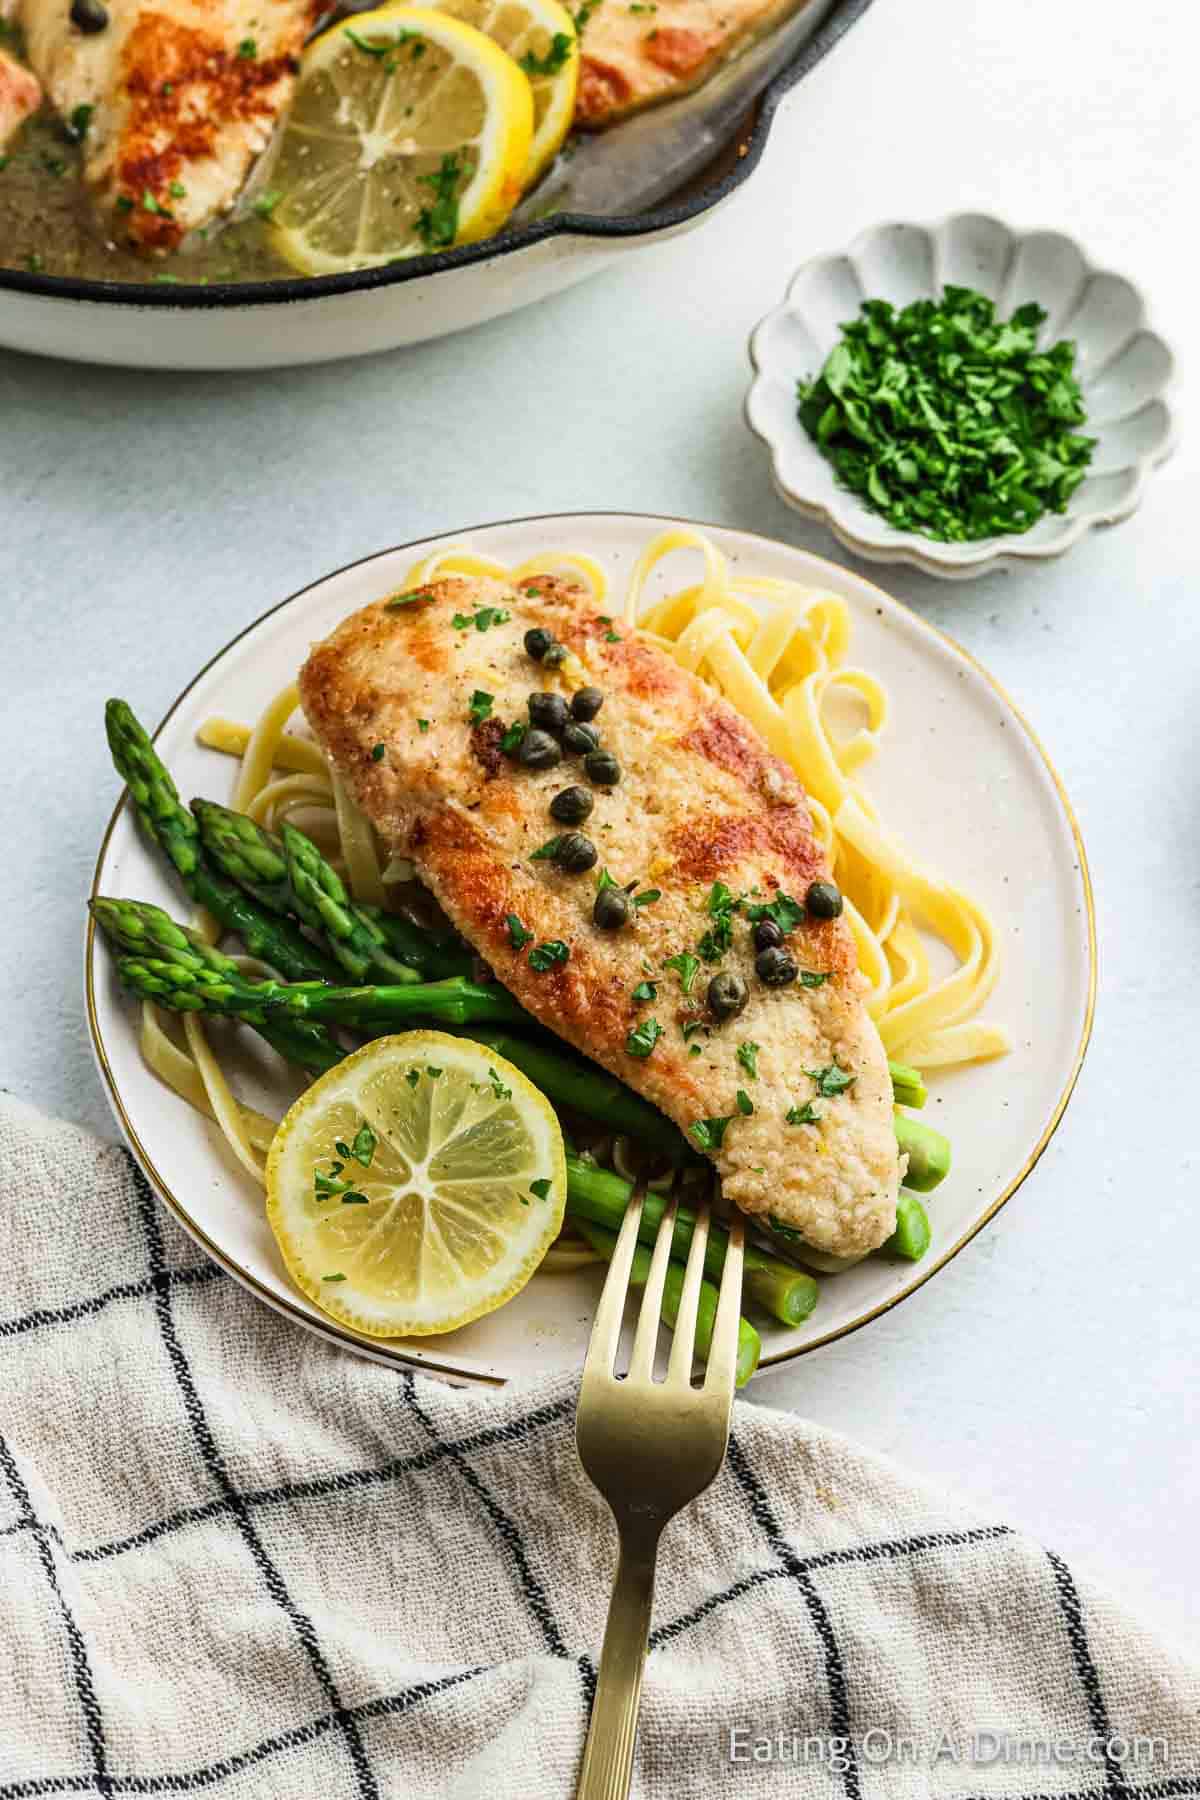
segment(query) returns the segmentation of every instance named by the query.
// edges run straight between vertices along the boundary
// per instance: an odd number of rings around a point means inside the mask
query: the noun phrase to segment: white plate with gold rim
[[[959,647],[867,580],[805,551],[744,532],[703,526],[740,572],[775,576],[830,590],[844,597],[853,615],[852,660],[885,681],[893,707],[887,740],[863,778],[889,826],[922,861],[970,889],[997,919],[1004,965],[986,1015],[1010,1032],[1014,1049],[1005,1059],[932,1074],[926,1118],[952,1137],[953,1172],[927,1200],[933,1247],[916,1266],[873,1257],[822,1283],[820,1303],[801,1328],[761,1325],[764,1369],[864,1325],[931,1277],[993,1216],[1033,1167],[1067,1105],[1090,1033],[1095,983],[1094,915],[1083,847],[1063,786],[1028,724],[988,673]],[[514,1302],[457,1333],[416,1341],[368,1341],[325,1315],[289,1283],[266,1222],[261,1195],[233,1160],[217,1130],[164,1087],[140,1060],[135,1013],[121,993],[106,954],[89,928],[86,969],[89,1022],[100,1070],[121,1129],[160,1197],[216,1261],[263,1300],[319,1334],[380,1360],[491,1382],[581,1364],[602,1272],[595,1268],[536,1277]],[[568,546],[597,558],[612,581],[614,613],[628,576],[646,543],[673,520],[615,513],[552,516],[487,525],[389,550],[345,568],[273,607],[214,657],[173,705],[156,734],[157,747],[183,794],[229,798],[235,766],[195,741],[198,724],[215,713],[251,720],[297,670],[312,643],[352,610],[397,587],[412,564],[440,544],[459,541],[510,564]],[[152,900],[185,917],[186,904],[122,804],[108,825],[97,862],[93,891]],[[279,1114],[289,1099],[239,1036],[237,1080],[250,1103]],[[679,584],[680,564],[670,560],[651,577],[651,597]]]

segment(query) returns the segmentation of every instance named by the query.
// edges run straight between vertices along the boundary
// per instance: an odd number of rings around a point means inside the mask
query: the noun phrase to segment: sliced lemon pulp
[[[518,63],[529,77],[533,99],[533,136],[524,181],[528,188],[545,169],[560,149],[573,120],[578,81],[579,53],[575,21],[557,0],[416,0],[416,4],[431,6],[480,30]]]
[[[324,1310],[370,1336],[425,1335],[449,1331],[498,1307],[524,1287],[560,1229],[566,1196],[566,1167],[561,1131],[548,1101],[519,1071],[488,1048],[435,1031],[418,1031],[372,1041],[314,1083],[289,1110],[273,1141],[267,1163],[267,1214],[292,1280]]]
[[[478,239],[498,230],[522,192],[532,136],[533,104],[529,80],[515,62],[472,25],[431,8],[397,6],[357,15],[328,29],[305,52],[296,93],[268,179],[276,198],[271,211],[273,238],[281,255],[307,274],[324,274],[364,268]]]

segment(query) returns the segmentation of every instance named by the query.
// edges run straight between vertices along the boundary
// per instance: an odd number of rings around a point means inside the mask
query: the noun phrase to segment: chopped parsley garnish
[[[550,940],[539,945],[530,952],[528,960],[531,967],[535,972],[544,973],[557,965],[566,963],[570,954],[568,946],[560,940]]]
[[[342,1195],[341,1204],[370,1204],[367,1196],[355,1190],[351,1190]]]
[[[510,944],[513,950],[518,952],[533,939],[534,934],[526,928],[518,916],[510,912],[506,917],[506,921]]]
[[[545,842],[529,856],[528,861],[553,860],[562,841],[563,834],[559,834]]]
[[[438,170],[431,174],[417,177],[418,181],[431,188],[433,195],[431,204],[421,209],[416,222],[416,229],[427,250],[449,247],[457,235],[459,210],[458,199],[460,184],[464,184],[473,171],[455,151],[443,155]]]
[[[528,726],[524,721],[517,721],[507,727],[499,740],[499,746],[502,752],[509,755],[513,754],[519,746],[527,732]]]
[[[817,1124],[821,1116],[812,1101],[808,1101],[802,1106],[792,1106],[785,1115],[786,1122],[792,1125]]]
[[[346,1278],[343,1273],[338,1272],[325,1275],[321,1278],[324,1282],[331,1283],[344,1281]]]
[[[270,189],[257,196],[253,204],[253,210],[256,216],[263,219],[268,219],[272,217],[282,198],[282,190]]]
[[[660,889],[647,889],[633,895],[632,903],[636,909],[653,904],[663,896]]]
[[[186,197],[187,190],[183,183],[176,180],[172,180],[169,185],[169,192],[173,198],[181,199]]]
[[[709,1029],[701,1019],[684,1022],[681,1026],[681,1033],[685,1042],[702,1030],[709,1035]]]
[[[711,887],[705,906],[713,922],[697,944],[697,951],[702,959],[710,964],[719,961],[730,947],[733,939],[733,915],[742,906],[742,898],[735,896],[725,883],[716,880]]]
[[[343,34],[360,52],[375,58],[382,58],[388,55],[394,45],[390,40],[383,43],[370,43],[356,31],[348,26],[344,28]]]
[[[689,1133],[700,1149],[704,1151],[719,1149],[722,1145],[728,1126],[736,1115],[702,1118],[694,1121],[689,1128]]]
[[[739,1113],[744,1116],[751,1116],[754,1111],[754,1105],[745,1090],[739,1089],[736,1093],[736,1104]]]
[[[407,1072],[405,1078],[411,1088],[415,1090],[420,1078],[420,1071],[415,1068],[410,1068]]]
[[[701,965],[697,957],[687,952],[681,952],[665,960],[664,967],[676,970],[679,974],[682,992],[686,995],[690,994]]]
[[[240,41],[237,50],[238,57],[242,60],[255,60],[257,56],[257,41],[253,38],[247,37]]]
[[[824,985],[830,978],[829,973],[806,970],[801,970],[799,974],[799,981],[801,986],[807,988],[814,988]]]
[[[87,135],[95,109],[93,104],[80,104],[73,109],[67,122],[67,135],[73,142],[80,143]]]
[[[653,981],[645,980],[636,985],[632,990],[631,997],[635,1003],[646,1003],[654,1001],[657,997],[658,989]]]
[[[151,191],[147,187],[143,192],[141,203],[142,210],[150,214],[160,216],[166,219],[172,219],[174,215],[167,208],[163,207]]]
[[[394,610],[422,602],[432,602],[434,596],[425,589],[417,589],[398,594],[391,597],[385,602],[385,610]]]
[[[481,633],[487,631],[492,625],[501,624],[508,621],[511,616],[509,612],[497,607],[487,606],[478,609],[473,613],[454,613],[451,623],[454,629],[467,632],[472,626]]]
[[[365,1168],[371,1165],[377,1145],[377,1136],[365,1121],[356,1135],[349,1154]]]
[[[618,643],[623,641],[619,633],[610,628],[604,634],[605,641],[611,643]]]
[[[607,888],[619,886],[605,866],[601,867],[596,878],[597,892],[602,891]]]
[[[997,319],[993,301],[969,288],[946,284],[940,299],[918,299],[898,312],[882,299],[864,300],[858,317],[841,325],[841,336],[816,379],[797,383],[798,418],[845,486],[898,529],[946,542],[965,542],[1028,530],[1047,510],[1062,513],[1087,471],[1096,441],[1074,430],[1086,421],[1071,339],[1039,352],[1036,337],[1048,314],[1034,302],[1019,306],[1007,321]]]
[[[817,1092],[821,1097],[834,1097],[849,1088],[857,1080],[856,1076],[847,1073],[835,1062],[821,1069],[805,1071],[816,1084]]]
[[[553,1184],[551,1178],[537,1178],[530,1183],[530,1191],[536,1198],[544,1200],[550,1194]]]
[[[581,37],[590,18],[593,13],[601,3],[601,0],[584,0],[573,16],[573,22],[577,36]]]
[[[374,745],[370,753],[372,761],[377,762],[381,761],[386,753],[386,746],[382,741]]]
[[[648,1058],[663,1034],[663,1027],[654,1018],[648,1018],[628,1033],[625,1048],[628,1055],[641,1059]]]
[[[489,1066],[488,1075],[492,1093],[495,1099],[502,1101],[511,1100],[513,1090],[502,1082],[496,1070]]]
[[[780,892],[773,901],[767,903],[746,905],[744,909],[745,915],[753,924],[765,919],[772,920],[786,937],[804,920],[805,912],[803,905],[786,893]]]
[[[557,32],[552,35],[550,47],[544,56],[539,56],[531,50],[524,53],[520,59],[520,66],[529,77],[543,77],[555,75],[564,67],[572,52],[574,39],[566,33]]]
[[[491,716],[494,697],[485,691],[476,689],[472,695],[468,713],[469,719],[472,725],[480,724],[486,719]]]
[[[425,1072],[430,1079],[436,1079],[440,1077],[444,1071],[442,1067],[427,1065]]]
[[[754,1041],[744,1041],[738,1046],[736,1054],[737,1061],[747,1073],[751,1079],[758,1079],[757,1057],[760,1046]]]
[[[697,1044],[689,1045],[688,1053],[690,1058],[697,1058],[701,1056],[703,1047]]]
[[[418,718],[417,723],[419,733],[423,735],[429,732],[431,722],[428,719]]]

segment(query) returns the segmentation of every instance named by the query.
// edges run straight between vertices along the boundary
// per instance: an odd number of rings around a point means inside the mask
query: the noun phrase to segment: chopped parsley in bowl
[[[970,542],[1027,531],[1048,512],[1063,513],[1086,473],[1097,440],[1080,432],[1087,416],[1075,370],[1076,345],[1066,338],[1042,350],[1036,341],[1047,312],[1033,300],[1019,306],[1008,319],[998,319],[993,301],[971,288],[946,285],[939,300],[921,298],[898,310],[883,298],[863,301],[858,318],[846,322],[818,377],[797,382],[799,419],[844,486],[897,529],[944,542]]]

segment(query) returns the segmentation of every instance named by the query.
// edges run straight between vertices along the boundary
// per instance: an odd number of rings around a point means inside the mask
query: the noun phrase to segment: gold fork
[[[718,1473],[726,1453],[736,1372],[744,1238],[741,1219],[732,1220],[703,1386],[691,1385],[696,1325],[710,1213],[707,1202],[699,1210],[690,1247],[665,1381],[652,1378],[676,1209],[673,1201],[660,1220],[626,1377],[617,1379],[614,1368],[644,1199],[644,1189],[630,1200],[606,1278],[585,1363],[576,1421],[577,1444],[583,1467],[610,1507],[619,1531],[619,1554],[577,1795],[579,1800],[623,1800],[629,1789],[651,1615],[658,1541],[667,1522],[706,1489]]]

